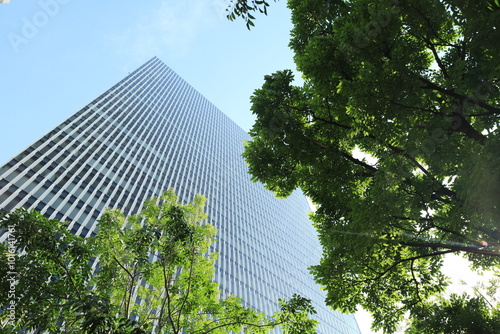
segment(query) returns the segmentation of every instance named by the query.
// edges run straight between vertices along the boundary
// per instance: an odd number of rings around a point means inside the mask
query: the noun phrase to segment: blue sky
[[[157,56],[244,129],[249,131],[254,119],[250,111],[249,98],[254,90],[262,85],[264,75],[285,69],[295,69],[292,53],[289,49],[290,14],[283,0],[271,4],[268,16],[257,16],[255,28],[248,32],[243,21],[229,22],[225,17],[225,0],[193,0],[111,1],[41,0],[35,1],[11,0],[9,4],[0,4],[0,110],[1,120],[0,143],[0,163],[1,165],[153,56]],[[369,333],[366,318],[361,318],[360,325],[364,333]]]
[[[287,45],[291,26],[284,0],[273,3],[267,16],[258,16],[254,30],[248,32],[243,21],[231,22],[225,19],[225,0],[192,0],[186,1],[162,0],[144,1],[46,0],[30,1],[13,0],[8,4],[0,5],[0,89],[2,124],[0,139],[0,161],[4,162],[55,126],[153,56],[157,56],[247,131],[252,126],[253,118],[249,110],[249,98],[253,91],[262,85],[264,75],[283,69],[294,69],[293,56]]]

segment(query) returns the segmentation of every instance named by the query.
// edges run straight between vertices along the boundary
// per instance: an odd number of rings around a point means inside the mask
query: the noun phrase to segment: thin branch
[[[380,273],[378,273],[378,276],[373,278],[368,278],[360,281],[356,281],[356,282],[361,283],[371,281],[376,281],[383,277],[383,276],[402,263],[428,257],[438,256],[454,252],[456,252],[452,250],[448,250],[444,251],[441,251],[428,254],[419,255],[414,257],[399,260],[394,263],[388,268],[384,271]]]
[[[465,101],[469,101],[482,108],[488,111],[492,114],[500,114],[500,109],[481,101],[476,98],[457,93],[457,92],[447,89],[441,87],[432,82],[427,79],[418,76],[417,78],[421,81],[427,85],[421,88],[435,90],[455,98],[463,102]]]
[[[136,272],[134,269],[134,275],[131,277],[130,282],[130,283],[127,289],[128,293],[128,297],[126,302],[125,317],[128,318],[129,316],[129,312],[131,303],[131,299],[133,294],[133,290],[136,277],[137,277]]]
[[[167,308],[168,318],[173,329],[174,333],[177,333],[179,329],[176,328],[174,320],[172,316],[171,298],[169,290],[170,281],[171,277],[167,275],[166,270],[166,262],[164,258],[161,259],[162,265],[163,277],[164,281],[164,285],[166,296],[163,300],[160,312],[158,324],[159,327],[158,330],[160,333],[163,326],[162,322],[162,318],[164,313],[165,306],[165,302],[167,304]]]
[[[408,217],[397,216],[393,215],[392,217],[399,220],[408,220],[417,222],[418,221],[426,221],[430,223],[430,228],[434,228],[446,233],[452,234],[466,241],[471,242],[475,242],[466,236],[458,232],[438,225],[433,222],[437,219],[435,218],[437,217],[427,218],[422,217],[417,219]],[[398,229],[400,229],[410,233],[414,233],[415,231],[411,229],[407,229],[395,224],[390,224],[390,226],[392,226]],[[421,230],[420,233],[422,232]]]
[[[121,263],[115,256],[114,254],[113,257],[113,258],[118,265],[128,274],[130,279],[134,278],[133,277],[133,276],[127,268],[121,264]]]
[[[78,288],[77,288],[75,283],[73,279],[73,276],[66,266],[64,266],[58,258],[55,259],[57,259],[56,261],[59,266],[65,271],[73,287],[79,298],[83,298],[82,297]]]
[[[441,112],[430,109],[412,106],[410,106],[400,103],[396,102],[395,100],[383,97],[377,97],[379,98],[389,100],[389,103],[402,108],[420,111],[428,113],[432,113],[434,115],[442,115],[442,113]]]
[[[430,30],[433,34],[436,39],[441,41],[446,44],[448,44],[448,41],[444,40],[438,32],[434,27],[431,22],[429,18],[423,14],[421,10],[417,7],[416,6],[412,8],[426,21],[428,26]],[[418,38],[420,37],[416,36],[414,37]]]
[[[355,158],[348,154],[344,152],[341,152],[341,155],[350,161],[357,165],[369,170],[373,172],[377,172],[378,170],[378,169],[360,160]]]
[[[480,231],[486,234],[490,237],[495,240],[500,241],[500,232],[498,231],[492,230],[484,227],[478,226],[474,228],[476,228]]]
[[[495,115],[496,113],[487,112],[487,113],[470,114],[464,114],[464,116],[469,117],[482,117]]]
[[[477,295],[478,293],[482,299],[490,306],[490,309],[493,309],[494,307],[490,302],[477,287],[473,287],[473,288]]]
[[[418,247],[441,248],[447,249],[451,252],[456,252],[460,251],[462,252],[478,254],[492,256],[496,257],[500,257],[500,252],[494,251],[485,250],[483,246],[466,246],[452,245],[441,243],[421,243],[405,242],[401,242],[402,245],[409,246]]]
[[[192,279],[194,267],[195,258],[196,252],[196,248],[194,244],[192,245],[192,249],[191,256],[192,256],[189,270],[189,274],[188,287],[187,287],[185,296],[178,310],[178,315],[177,320],[180,324],[180,319],[182,312],[183,309],[186,303],[191,291]],[[195,243],[192,241],[191,241],[191,242]]]
[[[430,40],[424,39],[424,40],[427,44],[431,50],[437,63],[443,74],[443,76],[445,79],[449,79],[449,76],[445,66],[444,65],[436,50],[434,46],[435,46]]]
[[[412,279],[415,284],[415,289],[417,293],[418,300],[422,303],[423,302],[421,296],[420,297],[420,292],[419,283],[415,276],[414,269],[414,264],[415,260],[412,260],[411,263],[410,269],[411,271]]]
[[[128,283],[125,292],[124,290],[124,295],[122,303],[123,303],[125,310],[124,308],[125,317],[129,318],[128,317],[128,314],[129,310],[131,297],[132,293],[132,286],[133,282],[135,279],[135,275],[134,275],[117,259],[115,255],[111,255],[116,263],[128,274],[130,281],[130,288]],[[127,292],[128,294],[128,299],[127,296]]]
[[[441,231],[452,234],[459,237],[465,239],[463,240],[471,241],[467,237],[458,232],[451,230],[447,228],[445,228],[435,224],[432,220],[433,219],[429,219],[433,222],[431,222],[432,226],[433,227]]]
[[[435,183],[439,183],[441,187],[433,192],[451,197],[455,197],[456,193],[442,185],[434,176],[430,175],[430,172],[411,155],[403,149],[387,143],[381,142],[374,136],[369,134],[367,137],[372,139],[380,143],[384,146],[390,149],[397,154],[400,154],[411,162],[427,176],[432,178]],[[316,116],[314,112],[310,109],[306,110],[299,109],[290,105],[290,108],[310,113],[314,119],[328,124],[346,129],[352,129],[352,127],[347,125],[332,121]],[[341,155],[350,161],[357,165],[369,170],[374,173],[378,171],[376,167],[369,165],[358,159],[357,159],[346,153],[341,151]],[[328,146],[316,141],[312,141],[313,143],[321,148],[328,148]],[[436,196],[433,198],[449,204],[449,201],[443,198]],[[362,174],[359,176],[373,177],[373,174]],[[405,178],[405,183],[412,185],[411,180]]]
[[[392,149],[394,152],[402,155],[416,165],[418,169],[419,169],[427,176],[429,176],[429,172],[412,156],[404,150],[400,148],[394,146],[390,144],[386,144],[388,148]]]
[[[311,114],[314,120],[319,120],[327,124],[334,125],[349,130],[353,128],[351,127],[346,125],[330,120],[325,119],[317,116],[312,110],[308,109],[307,111]]]

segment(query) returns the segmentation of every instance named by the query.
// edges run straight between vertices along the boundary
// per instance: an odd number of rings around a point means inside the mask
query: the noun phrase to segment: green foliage
[[[227,18],[233,22],[237,17],[241,17],[245,21],[247,29],[251,29],[255,25],[253,22],[256,18],[251,14],[258,12],[267,15],[267,7],[269,7],[269,2],[265,0],[230,0],[228,8],[226,10],[228,13]]]
[[[305,82],[302,87],[294,86],[291,71],[281,71],[265,77],[265,84],[252,95],[252,110],[257,119],[251,131],[252,141],[246,143],[244,155],[253,178],[283,198],[299,187],[319,207],[311,218],[318,231],[324,252],[322,262],[312,268],[317,281],[327,288],[327,303],[337,309],[351,312],[361,305],[374,315],[374,328],[392,333],[405,314],[445,290],[446,280],[440,272],[443,254],[463,252],[478,269],[499,265],[500,175],[499,97],[500,57],[500,11],[493,10],[487,2],[423,0],[402,1],[384,0],[329,1],[321,0],[289,0],[294,27],[290,44],[295,53],[295,62]]]
[[[302,334],[315,333],[316,321],[308,318],[310,314],[316,314],[316,312],[312,305],[310,300],[301,296],[294,294],[290,300],[286,300],[280,299],[279,302],[281,309],[276,315],[276,320],[283,324],[282,327],[286,333],[293,334]]]
[[[55,220],[50,220],[35,212],[28,212],[21,209],[11,213],[2,212],[0,219],[0,228],[5,228],[9,233],[8,244],[1,244],[1,250],[2,254],[0,272],[2,285],[2,291],[9,291],[9,294],[0,294],[0,305],[12,306],[15,323],[10,323],[12,330],[22,328],[31,329],[42,328],[52,333],[57,333],[59,329],[58,322],[61,318],[71,322],[76,317],[70,309],[71,303],[85,297],[86,289],[91,273],[89,262],[93,250],[82,239],[71,234]],[[5,312],[0,317],[2,325],[8,323],[10,312]]]
[[[434,303],[430,303],[426,305],[421,305],[413,312],[411,325],[405,332],[409,334],[474,334],[478,333],[485,334],[495,334],[500,332],[500,309],[491,307],[482,297],[471,297],[466,294],[462,295],[452,294],[449,299],[440,298]]]
[[[496,10],[500,10],[500,0],[489,0],[487,3],[487,8],[492,11]]]
[[[421,304],[413,310],[409,321],[409,325],[405,332],[406,334],[473,334],[477,333],[486,334],[495,334],[500,332],[500,316],[499,291],[500,281],[497,273],[496,277],[490,278],[489,282],[482,281],[474,286],[471,290],[474,294],[471,296],[465,292],[463,295],[453,294],[447,298],[439,297],[434,300]]]
[[[282,309],[271,317],[244,306],[242,299],[232,296],[220,300],[219,285],[212,281],[217,254],[209,251],[217,231],[212,225],[201,223],[207,218],[203,210],[206,199],[198,194],[191,203],[181,204],[173,191],[169,190],[159,197],[147,200],[140,214],[128,217],[118,210],[108,209],[99,220],[97,234],[93,237],[85,239],[72,235],[59,221],[47,219],[37,212],[20,209],[10,213],[4,212],[0,218],[0,227],[8,230],[7,243],[1,244],[0,279],[3,291],[12,292],[0,297],[0,302],[6,312],[0,313],[1,329],[14,332],[24,329],[46,331],[52,333],[94,333],[139,334],[153,331],[157,333],[225,333],[229,332],[266,333],[278,326],[282,326],[286,333],[314,333],[316,322],[307,317],[315,312],[307,299],[297,296],[288,301],[281,301]],[[15,310],[11,313],[9,309],[13,303]],[[97,263],[94,269],[89,263]]]

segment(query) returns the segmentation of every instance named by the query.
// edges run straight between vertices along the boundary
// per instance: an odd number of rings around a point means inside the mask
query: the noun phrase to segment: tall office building
[[[234,294],[243,298],[248,305],[271,315],[277,308],[277,299],[291,297],[294,292],[313,300],[322,333],[360,333],[354,317],[328,310],[323,302],[324,296],[306,269],[320,259],[321,250],[315,232],[307,216],[309,209],[306,199],[299,192],[284,200],[277,199],[260,184],[252,183],[241,155],[246,133],[157,58],[153,58],[23,151],[0,168],[0,209],[11,210],[21,206],[40,211],[48,217],[71,222],[68,228],[77,235],[88,236],[94,232],[97,220],[106,207],[118,207],[128,214],[138,213],[145,199],[159,195],[164,189],[173,188],[183,201],[190,201],[197,192],[209,198],[206,209],[211,223],[219,229],[218,242],[213,246],[220,255],[216,265],[215,278],[224,294]]]

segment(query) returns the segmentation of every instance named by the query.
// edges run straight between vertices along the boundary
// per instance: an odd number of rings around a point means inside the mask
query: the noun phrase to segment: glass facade
[[[10,210],[21,206],[38,210],[48,217],[70,222],[69,229],[79,236],[91,236],[95,229],[95,222],[106,207],[117,207],[130,214],[140,211],[144,200],[172,187],[183,201],[190,201],[196,193],[205,195],[209,200],[206,208],[210,223],[219,228],[218,241],[212,246],[220,255],[216,265],[215,280],[220,284],[223,294],[232,294],[242,297],[248,305],[270,314],[276,311],[278,298],[288,298],[297,293],[313,300],[320,323],[319,333],[360,333],[353,316],[330,311],[323,303],[324,296],[306,269],[319,261],[321,250],[314,230],[308,219],[309,206],[304,196],[297,192],[285,200],[277,199],[260,184],[251,182],[245,163],[241,157],[243,141],[249,138],[245,132],[158,59],[154,57],[23,151],[0,168],[0,208]]]

